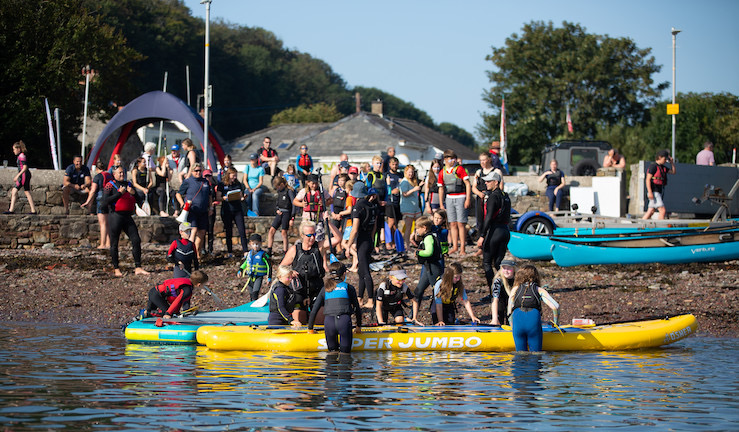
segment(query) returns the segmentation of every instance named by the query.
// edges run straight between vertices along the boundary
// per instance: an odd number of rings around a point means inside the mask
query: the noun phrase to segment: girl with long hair
[[[462,279],[463,268],[461,264],[455,262],[449,264],[441,279],[437,281],[434,287],[434,301],[432,305],[431,314],[433,324],[438,326],[451,325],[456,324],[456,300],[461,296],[463,304],[473,324],[481,322],[475,315],[467,296]]]
[[[515,346],[517,351],[542,351],[543,334],[541,322],[542,302],[552,309],[554,325],[558,325],[559,315],[559,305],[549,294],[545,289],[540,287],[541,282],[539,273],[534,265],[526,264],[516,273],[508,304],[508,313],[510,319]]]

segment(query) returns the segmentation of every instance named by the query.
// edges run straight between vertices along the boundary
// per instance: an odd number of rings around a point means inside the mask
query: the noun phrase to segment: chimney
[[[356,109],[356,113],[359,113],[361,110],[361,99],[360,94],[361,93],[357,92],[355,94],[355,101]]]
[[[382,100],[378,99],[374,101],[373,101],[371,105],[371,113],[380,116],[382,119],[383,115],[383,104]]]

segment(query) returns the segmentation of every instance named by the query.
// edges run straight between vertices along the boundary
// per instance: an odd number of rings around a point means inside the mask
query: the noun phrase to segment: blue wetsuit
[[[517,351],[542,351],[543,333],[541,323],[541,305],[542,301],[541,296],[538,291],[538,286],[534,283],[529,283],[521,285],[516,291],[513,301],[513,311],[510,319],[515,346]]]

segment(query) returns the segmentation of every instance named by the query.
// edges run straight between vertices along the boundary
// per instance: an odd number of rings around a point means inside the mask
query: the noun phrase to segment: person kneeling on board
[[[182,309],[186,310],[190,308],[190,300],[192,295],[193,289],[202,287],[208,280],[208,276],[200,270],[195,270],[189,278],[175,278],[166,280],[160,284],[151,288],[148,294],[148,301],[146,313],[149,316],[157,316],[168,320]]]
[[[308,322],[308,333],[315,333],[313,327],[319,310],[323,305],[324,323],[324,330],[327,347],[330,352],[339,351],[343,353],[350,353],[352,345],[352,327],[351,314],[354,313],[356,318],[356,327],[353,332],[361,333],[361,322],[362,314],[355,288],[344,281],[346,268],[341,262],[336,262],[329,265],[329,276],[325,278],[324,285],[314,303]]]

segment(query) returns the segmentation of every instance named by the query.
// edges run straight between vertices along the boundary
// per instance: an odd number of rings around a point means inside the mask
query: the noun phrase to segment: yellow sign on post
[[[679,114],[679,104],[667,104],[666,107],[667,107],[666,112],[667,110],[667,115],[675,115]]]

